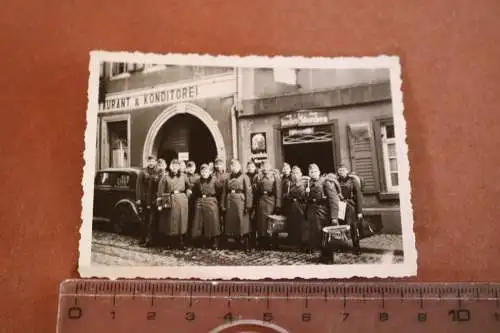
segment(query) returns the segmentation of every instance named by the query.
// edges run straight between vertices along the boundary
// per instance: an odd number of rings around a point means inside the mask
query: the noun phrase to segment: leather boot
[[[185,249],[184,240],[184,235],[180,235],[178,238],[178,249],[183,250]]]
[[[212,237],[211,242],[211,248],[214,250],[218,250],[219,246],[219,241],[218,237]]]
[[[244,236],[243,241],[243,248],[245,252],[250,252],[251,248],[250,250],[250,240],[249,235],[245,235],[247,236]]]

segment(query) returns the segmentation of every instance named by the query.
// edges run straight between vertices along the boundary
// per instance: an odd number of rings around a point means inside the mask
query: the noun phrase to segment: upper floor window
[[[120,63],[113,63],[111,64],[110,77],[111,79],[115,79],[128,77],[130,75],[129,72],[134,64]]]
[[[381,133],[382,153],[387,189],[388,192],[398,192],[399,183],[399,179],[396,148],[395,133],[394,124],[385,124],[381,126]]]

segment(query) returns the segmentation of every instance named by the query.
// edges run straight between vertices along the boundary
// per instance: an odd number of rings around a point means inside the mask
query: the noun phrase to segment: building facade
[[[193,160],[198,164],[218,158],[229,159],[234,156],[231,149],[233,142],[231,125],[234,124],[234,99],[236,88],[235,74],[233,68],[213,68],[189,66],[151,66],[135,64],[107,63],[102,65],[101,76],[101,97],[98,121],[98,168],[130,166],[141,166],[149,155],[153,155],[170,161],[174,157],[186,160]]]
[[[251,159],[258,161],[267,160],[280,169],[284,162],[300,166],[305,174],[309,163],[318,163],[323,173],[334,172],[340,164],[347,164],[362,180],[365,202],[364,214],[375,222],[381,224],[386,232],[401,233],[398,188],[398,178],[389,75],[388,69],[331,69],[311,69],[217,68],[186,66],[157,66],[133,64],[105,63],[101,71],[101,96],[98,124],[97,168],[129,166],[140,166],[150,154],[168,160],[175,157],[193,160],[199,165],[219,157],[227,162],[235,156],[245,164]]]

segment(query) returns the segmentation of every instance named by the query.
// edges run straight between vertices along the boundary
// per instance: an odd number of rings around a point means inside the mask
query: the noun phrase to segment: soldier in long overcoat
[[[200,170],[201,176],[194,185],[193,189],[192,198],[195,202],[194,217],[191,232],[193,238],[198,245],[205,246],[205,244],[209,243],[213,249],[218,248],[218,243],[221,232],[219,213],[220,206],[217,198],[216,179],[211,175],[208,164],[202,164]]]
[[[223,200],[221,204],[222,208],[225,214],[224,234],[225,238],[234,238],[240,245],[242,240],[245,250],[249,250],[249,233],[251,232],[250,217],[250,210],[252,209],[253,201],[252,185],[248,176],[242,172],[240,162],[235,159],[231,161],[231,172],[225,183],[223,190]]]
[[[298,248],[302,248],[304,244],[302,244],[302,232],[305,223],[306,199],[306,184],[309,178],[309,177],[302,175],[302,171],[297,165],[292,168],[291,178],[288,184],[287,193],[288,206],[285,210],[288,236],[292,244]]]
[[[260,174],[256,182],[256,221],[259,240],[259,246],[267,249],[270,245],[271,237],[268,233],[268,216],[274,214],[279,214],[281,209],[281,203],[282,197],[281,190],[281,184],[279,175],[276,171],[271,169],[269,162],[265,161],[262,165],[262,174]]]
[[[156,170],[157,174],[157,183],[155,195],[156,199],[154,210],[155,212],[155,223],[154,221],[155,229],[155,238],[157,238],[159,242],[163,241],[165,237],[165,235],[159,232],[159,223],[161,216],[161,214],[158,208],[159,208],[159,202],[160,202],[158,194],[159,186],[159,184],[161,180],[167,173],[167,167],[168,169],[167,163],[164,158],[159,158],[157,161],[157,166]]]
[[[173,159],[170,164],[170,171],[160,180],[158,188],[158,197],[163,200],[168,204],[159,207],[161,210],[159,222],[159,230],[167,236],[171,245],[184,249],[184,242],[188,229],[188,196],[190,195],[189,184],[186,176],[179,169],[179,160]]]
[[[213,177],[214,177],[216,181],[217,197],[220,203],[223,199],[223,189],[225,185],[226,181],[228,177],[228,173],[225,170],[225,166],[222,160],[223,159],[217,158],[215,161],[213,169]],[[223,233],[224,221],[224,216],[223,212],[220,212],[220,217],[221,221],[220,222]]]
[[[282,191],[281,189],[282,197],[282,208],[281,210],[283,215],[286,216],[288,215],[288,211],[290,207],[291,202],[289,197],[292,178],[291,171],[291,167],[289,163],[284,163],[282,170],[281,177],[281,185]]]
[[[186,169],[185,174],[187,178],[188,184],[188,189],[192,191],[193,188],[197,181],[199,180],[200,176],[196,171],[196,165],[194,161],[188,161],[186,165]],[[190,197],[188,200],[188,235],[191,235],[191,231],[195,212],[195,199]]]
[[[360,246],[359,242],[360,238],[360,222],[363,216],[362,213],[363,197],[359,180],[356,176],[350,175],[348,169],[345,165],[341,165],[337,171],[341,194],[340,199],[346,202],[346,212],[344,221],[340,221],[351,226],[351,237],[355,251],[359,253]]]
[[[310,249],[321,249],[320,261],[327,263],[333,262],[333,251],[329,248],[324,247],[322,243],[323,235],[322,228],[329,225],[338,225],[338,210],[339,196],[332,182],[328,181],[325,177],[320,177],[320,168],[315,164],[309,165],[309,173],[310,181],[306,188],[306,193],[308,194],[307,215],[307,221],[308,229],[304,234],[307,238]]]
[[[253,247],[256,245],[257,238],[256,231],[257,230],[255,214],[256,201],[256,197],[257,196],[253,195],[253,199],[252,208],[250,212],[250,217],[251,231],[249,236],[250,240],[250,246]],[[247,164],[246,173],[251,182],[252,186],[252,192],[255,193],[256,189],[256,184],[258,172],[254,161],[250,160]]]
[[[147,158],[147,165],[139,174],[138,184],[139,183],[137,198],[137,204],[141,212],[141,220],[142,220],[140,241],[139,242],[140,246],[148,247],[152,245],[155,240],[156,232],[156,214],[155,206],[158,182],[158,174],[156,168],[157,162],[155,157],[151,156]]]

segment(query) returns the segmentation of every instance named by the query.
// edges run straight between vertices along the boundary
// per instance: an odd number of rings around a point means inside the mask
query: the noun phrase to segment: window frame
[[[131,149],[131,118],[130,114],[123,114],[121,115],[105,116],[101,117],[101,125],[100,158],[100,165],[103,169],[111,167],[110,144],[112,143],[108,142],[109,134],[109,128],[108,124],[111,123],[125,121],[127,122],[127,164],[125,167],[131,167],[131,155],[130,157]]]
[[[110,69],[109,78],[110,80],[114,80],[126,78],[130,77],[130,66],[132,66],[136,64],[121,62],[112,62],[110,65]],[[116,68],[113,66],[120,66],[123,65],[123,71],[119,72],[120,73],[115,74],[114,68]]]
[[[390,116],[384,116],[374,119],[375,141],[378,169],[380,184],[379,198],[382,200],[390,200],[399,199],[399,194],[400,190],[399,186],[392,186],[390,183],[390,177],[389,160],[386,156],[387,144],[382,136],[385,130],[382,129],[389,125],[394,125],[394,118]],[[399,175],[399,164],[398,167],[398,177]],[[396,139],[394,137],[394,144]],[[396,157],[396,161],[399,162]]]
[[[391,159],[396,159],[396,168],[397,166],[397,150],[395,157],[389,155],[389,151],[388,147],[390,143],[396,145],[395,135],[394,138],[387,138],[387,126],[394,126],[394,124],[385,123],[387,124],[382,125],[381,128],[382,157],[384,164],[384,168],[386,180],[386,188],[387,192],[392,193],[399,193],[399,167],[396,172],[391,171],[390,164]],[[398,175],[398,185],[392,185],[392,174],[395,173]]]

